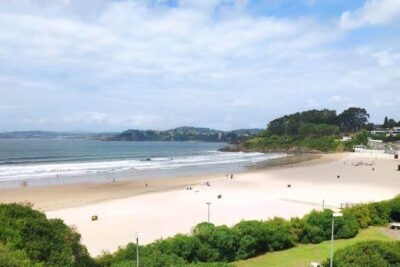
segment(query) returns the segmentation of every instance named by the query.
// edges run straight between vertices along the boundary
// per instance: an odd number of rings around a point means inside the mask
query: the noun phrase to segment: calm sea
[[[88,181],[99,181],[113,179],[137,179],[144,177],[203,174],[212,173],[229,173],[241,170],[246,167],[272,158],[282,157],[286,154],[275,153],[261,154],[263,153],[218,152],[218,149],[223,147],[227,144],[221,143],[189,142],[109,142],[86,140],[45,139],[0,139],[0,186],[5,187],[18,185],[25,181],[31,184],[49,184],[70,183]]]

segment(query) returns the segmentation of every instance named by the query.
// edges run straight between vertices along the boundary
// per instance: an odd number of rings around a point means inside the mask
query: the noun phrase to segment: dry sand
[[[211,202],[211,222],[218,225],[223,224],[232,225],[244,219],[248,220],[255,219],[259,220],[277,216],[288,218],[295,216],[301,216],[313,209],[321,209],[323,200],[326,207],[338,208],[344,202],[356,203],[389,199],[398,194],[400,190],[400,172],[395,171],[400,161],[385,155],[376,156],[355,153],[325,155],[320,158],[298,164],[253,171],[237,174],[232,180],[222,176],[214,176],[209,179],[211,186],[205,186],[202,181],[206,177],[193,177],[149,180],[149,188],[144,188],[144,181],[107,185],[97,184],[88,184],[41,188],[27,188],[0,190],[0,202],[11,202],[28,200],[34,203],[35,207],[47,210],[46,214],[51,218],[61,218],[69,225],[74,225],[82,235],[82,241],[88,248],[91,255],[99,255],[102,250],[115,251],[118,247],[133,241],[135,232],[144,232],[141,242],[146,243],[178,233],[189,233],[194,225],[207,220],[207,202]],[[98,215],[99,221],[91,222],[91,215]],[[185,190],[185,184],[193,184],[193,190]],[[370,166],[363,165],[354,166],[360,162],[374,164]],[[162,191],[139,194],[149,190]],[[218,195],[222,196],[219,200]]]

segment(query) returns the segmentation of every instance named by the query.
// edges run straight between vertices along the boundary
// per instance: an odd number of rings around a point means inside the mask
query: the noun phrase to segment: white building
[[[399,134],[400,134],[400,127],[394,127],[391,129],[378,129],[371,131],[371,134],[374,135],[378,135],[383,134],[387,136],[391,135],[395,136]]]

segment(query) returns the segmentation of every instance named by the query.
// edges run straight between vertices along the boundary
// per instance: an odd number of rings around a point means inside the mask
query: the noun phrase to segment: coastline
[[[78,207],[97,203],[140,195],[173,190],[210,181],[225,179],[230,173],[209,173],[193,175],[145,177],[138,179],[133,179],[129,176],[115,182],[101,180],[93,182],[79,182],[67,184],[51,185],[43,185],[11,187],[0,188],[0,203],[27,203],[32,204],[35,209],[42,211],[50,211],[65,208]],[[234,175],[261,171],[272,168],[281,168],[288,165],[295,165],[302,164],[321,158],[323,154],[313,154],[306,153],[302,154],[291,154],[284,157],[270,159],[256,164],[234,173]]]
[[[23,190],[0,190],[0,202],[13,202],[28,199],[33,200],[35,209],[44,210],[48,218],[59,218],[64,220],[66,224],[73,226],[82,236],[82,242],[93,256],[101,254],[104,250],[112,252],[134,240],[133,232],[144,232],[143,244],[180,233],[189,234],[195,225],[207,220],[206,202],[211,202],[211,222],[217,225],[223,224],[231,226],[243,220],[263,220],[277,216],[288,219],[292,217],[302,216],[314,209],[322,209],[322,202],[328,208],[337,209],[344,203],[359,203],[393,198],[399,193],[400,181],[396,168],[399,161],[385,155],[373,155],[357,153],[334,153],[326,154],[305,161],[295,157],[285,163],[277,160],[273,166],[265,166],[234,174],[233,180],[220,174],[210,176],[182,177],[148,180],[149,185],[146,190],[145,181],[139,181],[102,184],[83,184],[37,188],[19,188]],[[96,214],[99,220],[93,223],[90,218]],[[205,185],[204,181],[210,181],[210,186]],[[189,184],[192,190],[185,189]],[[293,164],[294,159],[300,161]]]

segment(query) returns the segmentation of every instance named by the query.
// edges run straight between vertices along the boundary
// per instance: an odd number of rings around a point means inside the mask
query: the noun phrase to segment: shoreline
[[[169,191],[198,184],[202,182],[220,180],[226,179],[226,173],[216,173],[212,174],[192,175],[170,177],[170,176],[150,177],[130,180],[129,176],[114,183],[111,181],[105,182],[102,180],[91,182],[79,182],[67,184],[51,185],[38,185],[22,187],[8,187],[0,188],[0,203],[29,203],[33,205],[33,208],[42,211],[49,211],[66,208],[77,207],[113,200],[136,196],[146,194]],[[322,154],[295,154],[280,158],[271,159],[246,168],[240,171],[235,171],[235,175],[239,174],[257,172],[269,169],[274,168],[303,163],[321,158]],[[63,196],[62,200],[59,196]]]
[[[172,236],[179,233],[190,234],[194,226],[207,220],[207,203],[211,202],[211,224],[232,226],[243,220],[264,220],[275,217],[289,218],[302,216],[314,209],[321,210],[324,206],[335,210],[347,203],[363,203],[391,199],[400,193],[400,174],[397,170],[397,166],[400,162],[387,155],[374,155],[358,153],[323,154],[317,158],[305,161],[305,158],[294,156],[284,164],[282,160],[272,166],[267,166],[234,174],[233,180],[221,174],[215,176],[177,177],[173,179],[156,179],[150,181],[147,189],[141,180],[128,183],[79,185],[48,188],[24,188],[18,192],[9,191],[6,195],[0,189],[0,202],[30,198],[34,203],[34,208],[44,210],[47,217],[62,219],[66,224],[75,228],[82,237],[82,244],[86,245],[92,257],[99,255],[104,251],[114,252],[117,248],[134,241],[134,232],[143,232],[142,244],[151,243],[158,239]],[[99,216],[97,221],[90,220],[93,215]],[[186,189],[189,184],[192,190]]]

